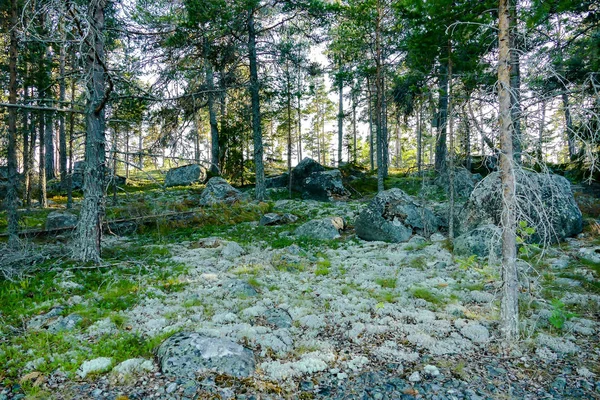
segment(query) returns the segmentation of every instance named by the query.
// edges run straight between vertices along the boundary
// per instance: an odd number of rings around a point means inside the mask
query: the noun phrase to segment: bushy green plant
[[[561,301],[557,299],[553,299],[552,304],[553,308],[552,313],[548,320],[549,322],[555,329],[560,330],[563,328],[565,323],[570,319],[577,316],[575,313],[568,312],[565,308],[565,304]]]

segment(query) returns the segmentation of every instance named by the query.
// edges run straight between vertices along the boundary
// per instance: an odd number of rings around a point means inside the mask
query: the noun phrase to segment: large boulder
[[[350,194],[343,185],[342,180],[342,176],[339,170],[326,171],[314,172],[304,180],[301,190],[303,198],[322,201],[327,201],[347,199]]]
[[[395,188],[379,193],[361,213],[355,223],[356,234],[363,240],[393,242],[406,242],[414,232],[424,236],[428,236],[439,228],[438,218],[427,208],[418,204],[408,195],[400,189]]]
[[[280,188],[287,187],[289,180],[289,173],[285,173],[280,175],[267,177],[265,180],[265,187],[268,188]]]
[[[191,164],[176,168],[172,168],[167,172],[165,180],[165,187],[178,186],[186,186],[190,185],[194,183],[201,183],[205,182],[207,175],[205,168],[197,164]]]
[[[65,228],[77,226],[76,225],[78,221],[78,217],[71,213],[64,211],[53,211],[48,214],[45,225],[45,229],[47,230]]]
[[[480,174],[472,174],[467,169],[460,167],[454,169],[454,192],[457,197],[465,199],[469,197],[476,185],[482,178]],[[446,171],[438,175],[434,182],[434,184],[442,188],[447,191],[449,191],[449,173]]]
[[[501,256],[501,229],[495,225],[491,224],[486,224],[474,229],[455,238],[453,244],[453,253],[458,256],[467,257],[474,255],[481,257],[486,257],[490,255],[493,255],[498,258]]]
[[[85,162],[83,161],[78,161],[73,164],[72,177],[72,188],[75,189],[82,189],[83,187],[84,176]]]
[[[534,233],[523,239],[533,242],[555,242],[580,233],[583,225],[582,215],[574,199],[569,181],[563,177],[551,174],[543,174],[520,170],[515,170],[516,180],[517,220],[526,222],[527,226],[533,228]],[[494,172],[486,177],[476,186],[460,214],[458,221],[457,232],[461,234],[466,233],[480,226],[488,224],[500,225],[502,210],[502,192],[501,181],[499,172]]]
[[[309,221],[297,228],[294,234],[299,237],[306,237],[314,239],[327,240],[335,239],[340,237],[340,232],[345,226],[344,220],[340,217],[328,217],[330,218],[325,218]]]
[[[236,377],[247,377],[253,374],[255,367],[255,359],[252,351],[236,343],[229,340],[204,336],[198,333],[188,332],[181,332],[170,337],[161,344],[157,351],[158,362],[163,373],[168,376],[194,379],[196,374],[211,371]]]
[[[306,157],[301,162],[296,165],[292,171],[292,181],[293,189],[299,192],[302,192],[302,187],[306,178],[308,178],[312,173],[325,171],[324,167],[313,159]]]
[[[243,199],[243,193],[231,186],[226,180],[220,177],[213,177],[208,182],[200,197],[199,205],[212,205],[224,203],[227,204],[232,204]]]

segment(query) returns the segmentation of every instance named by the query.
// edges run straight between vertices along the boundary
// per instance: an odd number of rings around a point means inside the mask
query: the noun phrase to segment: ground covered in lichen
[[[501,284],[498,266],[479,258],[454,258],[445,235],[437,233],[427,238],[416,236],[404,244],[362,241],[355,236],[351,225],[366,203],[362,200],[332,203],[297,200],[275,200],[284,196],[273,192],[274,201],[201,209],[194,207],[200,188],[157,189],[120,196],[108,213],[119,218],[160,213],[194,211],[182,219],[153,219],[136,227],[136,233],[126,235],[106,234],[102,266],[82,265],[69,259],[69,234],[23,245],[20,255],[27,271],[0,282],[0,399],[31,398],[387,398],[600,398],[600,349],[598,345],[600,309],[600,245],[597,221],[589,220],[584,234],[549,249],[529,248],[521,253],[521,340],[509,348],[500,343],[498,319]],[[258,364],[253,378],[235,379],[208,373],[193,380],[163,376],[154,358],[157,345],[178,331],[194,331],[210,336],[229,338],[253,350]],[[306,220],[328,216],[343,217],[349,225],[340,238],[328,241],[295,237],[293,231]],[[257,221],[264,212],[288,212],[299,216],[297,223],[272,227],[259,226]],[[111,359],[103,370],[84,374],[84,362],[102,357]],[[136,371],[126,370],[121,363],[134,359],[150,360]],[[273,319],[272,310],[283,310]]]

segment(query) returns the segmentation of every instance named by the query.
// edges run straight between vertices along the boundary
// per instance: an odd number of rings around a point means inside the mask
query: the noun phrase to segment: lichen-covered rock
[[[268,309],[264,312],[264,317],[267,323],[274,326],[278,328],[288,328],[292,327],[292,318],[288,312],[284,309],[275,307]]]
[[[292,214],[287,213],[283,214],[273,213],[267,213],[262,216],[259,222],[259,225],[262,226],[285,225],[283,224],[293,223],[297,221],[298,217]]]
[[[112,369],[111,374],[116,381],[121,381],[128,377],[148,372],[152,372],[156,370],[156,366],[152,360],[141,358],[132,358],[124,361],[120,363]]]
[[[84,319],[81,315],[74,313],[62,318],[58,318],[58,319],[50,323],[47,328],[48,332],[55,333],[74,330],[81,322]]]
[[[340,230],[344,229],[345,224],[343,219],[339,217],[330,217],[326,218],[313,220],[307,222],[296,229],[295,235],[301,237],[307,237],[315,239],[326,240],[336,239],[340,237]]]
[[[88,374],[98,372],[104,372],[108,371],[111,367],[113,362],[112,358],[104,357],[100,357],[92,360],[86,361],[81,365],[77,371],[77,375],[82,378],[85,378]]]
[[[542,174],[526,171],[516,170],[516,185],[518,213],[517,220],[526,222],[528,227],[534,228],[534,233],[526,239],[533,242],[555,242],[582,232],[582,215],[574,199],[569,181],[563,177],[551,174]],[[485,224],[499,225],[502,212],[502,192],[500,176],[499,172],[494,172],[481,181],[473,191],[461,213],[458,222],[458,234],[465,233]]]
[[[194,183],[202,183],[206,180],[207,174],[205,168],[197,164],[192,164],[174,168],[173,168],[168,171],[165,178],[165,187],[178,186],[186,186],[190,185]]]
[[[438,218],[427,208],[416,203],[409,195],[396,187],[379,193],[361,213],[355,223],[356,234],[362,239],[371,241],[402,242],[407,241],[414,232],[426,237],[437,230],[439,226]]]
[[[221,256],[224,258],[229,259],[233,259],[241,256],[246,253],[245,252],[245,251],[238,243],[234,242],[227,242],[223,247],[221,250]]]
[[[69,227],[73,227],[77,225],[78,217],[71,213],[64,211],[54,211],[48,214],[45,225],[46,230],[65,228]]]
[[[194,378],[197,373],[212,371],[236,377],[247,377],[253,374],[255,367],[255,359],[252,351],[236,343],[229,340],[204,336],[198,333],[188,332],[181,332],[170,337],[161,344],[157,352],[158,361],[162,371],[165,375],[186,378]]]
[[[208,182],[200,197],[199,205],[213,205],[222,203],[231,204],[241,200],[243,196],[243,193],[233,187],[224,179],[220,177],[213,177]]]
[[[292,181],[293,189],[299,192],[302,192],[302,187],[305,180],[312,174],[316,172],[320,172],[325,171],[324,167],[313,159],[306,157],[301,162],[296,165],[292,171]]]
[[[315,172],[305,179],[302,185],[302,197],[305,199],[309,199],[321,201],[325,201],[344,200],[348,198],[350,194],[343,185],[341,172],[337,169],[328,171]]]
[[[256,290],[253,286],[246,282],[236,279],[232,279],[223,283],[223,287],[227,290],[228,294],[236,296],[240,296],[251,297],[255,296],[258,294]]]
[[[499,258],[501,254],[501,229],[495,225],[491,224],[486,224],[472,230],[454,239],[454,248],[453,253],[458,256],[467,257],[474,255],[481,257],[486,257],[492,254]]]
[[[457,197],[465,199],[469,197],[476,185],[482,178],[480,174],[473,174],[463,167],[454,168],[454,192]],[[449,185],[449,174],[446,172],[441,174],[434,180],[434,184],[448,191]]]

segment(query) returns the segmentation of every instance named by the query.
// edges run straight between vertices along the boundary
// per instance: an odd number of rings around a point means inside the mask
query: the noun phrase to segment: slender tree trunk
[[[375,151],[374,145],[373,114],[372,97],[372,93],[370,79],[367,78],[367,82],[368,98],[367,100],[368,104],[369,131],[369,148],[370,168],[370,172],[374,171],[375,167],[374,157]]]
[[[257,200],[263,200],[266,194],[263,158],[263,148],[259,90],[257,53],[256,48],[256,35],[253,9],[249,9],[247,25],[248,29],[248,44],[250,71],[250,89],[252,109],[252,125],[254,150],[256,197]]]
[[[400,112],[398,110],[396,113],[396,124],[395,128],[396,132],[396,164],[395,162],[396,166],[397,169],[401,168],[402,162],[401,140]]]
[[[437,173],[443,172],[446,167],[447,146],[446,142],[447,130],[448,89],[448,81],[447,66],[445,65],[440,66],[439,86],[438,115],[436,120],[437,136],[435,154],[435,163],[434,167]]]
[[[288,193],[290,200],[292,197],[292,184],[293,186],[292,177],[292,106],[291,79],[290,74],[289,61],[286,60],[286,100],[287,122],[287,159],[288,181]]]
[[[33,180],[35,172],[34,170],[35,148],[37,140],[36,115],[34,112],[29,112],[29,120],[30,140],[28,162],[29,160],[29,174],[27,182],[26,195],[26,206],[28,209],[31,208],[32,203],[33,189]]]
[[[69,117],[69,146],[68,153],[69,161],[68,165],[67,192],[67,209],[71,209],[73,205],[72,191],[73,187],[73,172],[74,156],[73,152],[74,136],[75,114],[74,112],[70,112]],[[73,78],[71,81],[70,94],[70,98],[71,102],[70,106],[73,110],[75,101],[75,81]]]
[[[17,152],[17,109],[11,106],[8,111],[8,152],[7,156],[8,160],[8,184],[6,200],[7,218],[8,225],[7,229],[9,246],[16,247],[18,243],[18,225],[19,221],[18,208],[18,189]],[[17,95],[17,66],[18,48],[16,28],[18,11],[17,0],[11,0],[10,7],[10,21],[9,68],[9,103],[16,105]]]
[[[54,114],[51,112],[45,112],[45,128],[44,132],[45,152],[45,169],[46,181],[51,180],[56,178],[55,169],[55,159],[54,154],[55,150],[54,143],[54,137],[53,120]]]
[[[382,118],[382,150],[383,172],[383,176],[385,180],[388,177],[389,173],[389,145],[388,116],[388,111],[386,91],[386,83],[385,76],[382,70],[382,81],[381,86],[382,90],[381,94],[382,98]],[[383,64],[382,67],[383,70]]]
[[[209,120],[211,132],[211,161],[210,172],[213,174],[220,174],[219,155],[219,133],[216,112],[214,102],[214,77],[212,63],[206,59],[206,77],[208,93],[207,96],[208,102]],[[205,56],[208,56],[208,45],[205,43]]]
[[[569,157],[570,161],[574,161],[577,157],[575,145],[575,138],[572,120],[570,109],[569,98],[566,92],[563,92],[561,96],[563,107],[565,119],[565,124],[567,135],[567,141],[568,145]]]
[[[46,126],[45,121],[46,113],[40,110],[39,117],[39,183],[39,203],[41,208],[47,208],[46,177],[47,176],[46,171],[45,143],[45,131]]]
[[[418,106],[417,119],[416,123],[417,135],[417,169],[420,174],[422,167],[422,158],[423,154],[422,137],[422,111],[423,105],[421,100]]]
[[[112,203],[115,207],[117,203],[117,189],[118,191],[117,182],[117,147],[118,133],[116,128],[113,128],[112,143],[112,147],[111,151],[112,155],[112,175],[111,179],[113,194]]]
[[[298,162],[299,162],[303,159],[302,146],[302,118],[301,101],[301,97],[299,94],[297,97],[297,107],[298,131],[297,138],[298,158]]]
[[[511,61],[510,48],[511,43],[510,36],[510,0],[499,0],[499,60],[498,69],[500,141],[501,141],[500,170],[502,185],[502,199],[503,209],[501,217],[502,229],[502,263],[503,293],[501,304],[501,329],[506,341],[510,342],[517,339],[519,332],[518,323],[519,319],[518,308],[518,282],[516,260],[516,218],[515,213],[516,199],[513,145],[513,132],[514,126],[511,114],[511,86],[510,65]]]
[[[453,101],[453,95],[452,90],[453,80],[452,61],[451,57],[452,51],[452,45],[449,39],[448,46],[449,57],[448,60],[448,107],[448,169],[449,191],[449,206],[448,225],[449,223],[448,236],[451,242],[454,240],[454,222],[455,192],[454,185],[455,187],[454,160],[454,134]]]
[[[344,118],[343,97],[343,85],[342,72],[341,61],[340,63],[338,85],[338,157],[337,164],[339,168],[342,164],[342,159],[343,137],[343,122]]]
[[[60,112],[58,116],[59,120],[59,170],[62,189],[66,188],[67,182],[67,142],[66,137],[65,116],[63,112]],[[59,108],[63,107],[66,96],[65,67],[66,61],[65,46],[60,46],[59,61]]]
[[[462,113],[465,132],[464,142],[465,168],[470,172],[472,167],[471,150],[471,128],[468,116],[463,103]]]
[[[142,171],[144,166],[143,147],[143,128],[141,125],[139,129],[138,142],[138,154],[139,170]]]
[[[510,7],[510,32],[509,36],[510,44],[510,72],[511,118],[513,125],[513,157],[517,163],[521,163],[522,144],[521,121],[521,103],[520,86],[521,82],[520,67],[519,44],[520,40],[517,35],[517,21],[516,16],[517,14],[518,0],[514,0],[514,5]]]
[[[129,179],[130,174],[129,173],[129,157],[130,147],[129,143],[130,139],[130,129],[128,126],[125,135],[125,153],[124,157],[125,163],[125,179]]]
[[[23,130],[23,164],[24,188],[23,199],[25,204],[26,202],[30,188],[31,169],[30,150],[30,124],[29,119],[32,114],[29,111],[23,110],[22,120]],[[23,90],[24,96],[24,101],[27,105],[29,98],[29,89],[26,82],[24,84]],[[25,62],[25,67],[24,76],[27,77],[27,65]]]
[[[352,118],[353,140],[353,162],[356,166],[357,162],[357,114],[356,110],[357,106],[356,101],[356,93],[353,89],[352,96]]]
[[[383,122],[383,77],[382,64],[381,33],[381,17],[382,13],[381,6],[381,2],[378,0],[376,5],[377,9],[376,25],[375,30],[375,51],[376,73],[376,104],[375,108],[376,120],[377,154],[377,182],[378,192],[384,191],[385,164],[383,152],[385,148],[383,144],[384,139]]]
[[[539,163],[541,164],[544,162],[543,155],[543,142],[545,123],[546,106],[546,102],[542,101],[540,104],[540,111],[541,119],[539,127],[538,135],[537,152],[537,158]]]
[[[83,188],[83,201],[76,233],[77,240],[74,256],[83,261],[99,262],[101,254],[102,218],[104,207],[105,145],[105,120],[104,101],[106,81],[107,77],[101,63],[105,61],[103,32],[104,28],[104,12],[108,0],[99,0],[90,4],[88,11],[88,21],[91,25],[92,39],[91,37],[92,48],[87,49],[86,60],[88,98],[86,110],[85,176]]]

